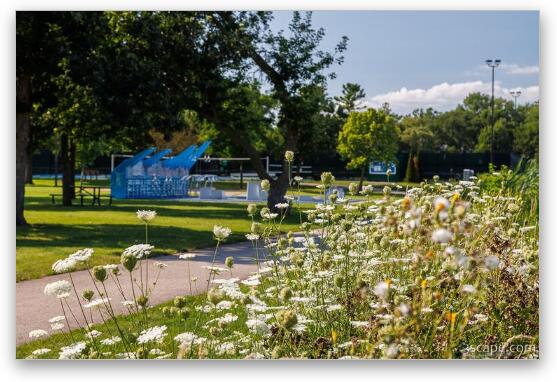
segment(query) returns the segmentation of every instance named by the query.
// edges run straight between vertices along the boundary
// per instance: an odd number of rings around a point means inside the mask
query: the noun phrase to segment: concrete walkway
[[[151,287],[158,271],[154,263],[159,262],[168,265],[163,270],[150,298],[149,305],[155,305],[172,299],[178,295],[185,295],[190,294],[188,279],[188,262],[190,267],[191,277],[198,277],[197,283],[192,283],[192,294],[197,294],[205,292],[209,273],[207,269],[201,267],[211,265],[214,248],[208,248],[190,252],[196,256],[193,260],[180,260],[177,256],[165,256],[155,257],[147,260],[149,268],[149,281]],[[57,298],[44,295],[43,291],[46,284],[61,279],[69,279],[68,274],[61,274],[38,279],[20,282],[16,284],[16,341],[17,345],[30,341],[28,335],[29,331],[36,329],[42,329],[52,333],[48,319],[63,314],[60,302]],[[238,243],[221,245],[215,264],[223,268],[224,259],[229,256],[234,257],[235,264],[232,273],[233,277],[244,278],[257,269],[254,259],[255,252],[250,241]],[[124,314],[129,311],[121,303],[124,299],[113,281],[109,279],[105,283],[111,302],[116,314]],[[95,290],[95,297],[99,297],[88,271],[76,271],[71,274],[79,295],[85,289]],[[122,274],[119,278],[127,300],[132,300],[129,273],[122,269]],[[83,316],[74,293],[67,299],[72,311],[82,326],[84,322]],[[66,312],[72,329],[77,327],[71,312]],[[93,322],[98,323],[103,321],[96,310],[93,314]],[[225,272],[215,277],[220,278],[230,278],[230,272]],[[139,271],[135,270],[133,274],[139,283]],[[85,309],[89,321],[89,310]],[[260,259],[262,254],[260,250]],[[143,266],[145,271],[145,262]]]

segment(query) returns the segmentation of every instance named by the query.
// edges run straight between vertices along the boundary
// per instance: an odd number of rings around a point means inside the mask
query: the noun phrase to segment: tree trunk
[[[70,171],[71,171],[69,175],[70,176],[69,181],[71,186],[70,190],[71,190],[72,199],[76,198],[75,193],[75,171],[76,165],[75,167],[76,157],[76,145],[73,139],[71,139],[70,142],[70,151],[69,155],[70,155],[69,159],[70,163]]]
[[[270,180],[270,189],[268,193],[267,204],[268,208],[272,211],[276,211],[278,209],[274,206],[277,204],[286,202],[285,196],[288,190],[289,182],[288,177],[288,173],[284,172],[275,180]]]
[[[30,134],[29,141],[27,149],[27,154],[25,160],[25,183],[28,184],[33,184],[32,165],[33,143],[33,139],[32,134]]]
[[[58,179],[59,165],[58,167],[59,159],[59,153],[57,153],[54,160],[54,187],[58,187]]]
[[[30,122],[31,100],[31,80],[29,75],[23,74],[16,79],[16,162],[16,225],[27,225],[24,215],[25,179],[29,140],[30,136]]]
[[[361,169],[359,181],[358,187],[358,191],[361,191],[363,188],[364,177],[365,173],[366,165],[363,165]]]
[[[32,165],[32,160],[30,155],[28,153],[27,158],[27,160],[25,166],[25,183],[28,184],[33,184]]]
[[[62,195],[63,193],[62,202],[63,206],[71,206],[72,204],[73,194],[71,188],[71,174],[72,172],[71,167],[69,141],[68,135],[64,132],[61,136],[61,143],[60,156],[62,163]]]
[[[416,182],[420,182],[421,180],[419,155],[419,152],[417,152],[414,158],[415,174],[416,179],[415,180]]]

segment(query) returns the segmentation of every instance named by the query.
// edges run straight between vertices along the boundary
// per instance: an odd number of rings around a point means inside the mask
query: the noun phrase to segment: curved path
[[[190,294],[187,274],[189,262],[191,277],[197,277],[198,281],[193,284],[192,294],[198,294],[206,291],[206,284],[209,271],[201,267],[211,264],[214,248],[207,248],[189,252],[197,256],[193,259],[188,261],[179,259],[177,255],[154,257],[148,260],[150,284],[154,279],[158,270],[154,264],[159,262],[168,266],[161,271],[160,277],[149,301],[150,305],[155,305],[172,299],[176,296]],[[59,300],[54,297],[44,295],[43,291],[45,284],[62,279],[69,279],[67,274],[50,276],[43,278],[16,283],[16,345],[30,341],[28,335],[29,331],[36,329],[43,329],[52,332],[48,321],[51,317],[62,315],[62,310]],[[229,256],[233,256],[235,264],[232,271],[233,277],[244,278],[257,269],[254,259],[255,252],[250,241],[223,245],[219,249],[215,265],[223,267],[224,259]],[[123,299],[115,284],[109,279],[106,283],[107,291],[116,314],[125,314],[128,310],[120,303]],[[87,271],[76,271],[71,274],[79,294],[85,289],[94,289],[92,279]],[[82,325],[84,321],[75,294],[72,294],[68,299],[69,306]],[[123,271],[119,278],[127,298],[131,299],[130,281],[127,271]],[[93,313],[93,319],[95,323],[102,322],[99,313]],[[230,273],[226,272],[216,277],[221,278],[230,278]],[[68,313],[72,328],[76,327],[72,315]],[[134,271],[134,275],[138,276],[138,271]]]

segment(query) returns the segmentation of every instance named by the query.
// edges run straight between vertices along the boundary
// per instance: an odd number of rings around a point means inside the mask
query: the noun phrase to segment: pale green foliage
[[[385,161],[386,162],[394,160],[398,148],[397,141],[397,128],[395,119],[384,110],[380,109],[370,109],[363,112],[354,112],[350,114],[339,135],[338,140],[338,152],[345,158],[349,160],[348,164],[348,168],[356,169],[364,166],[373,160]]]

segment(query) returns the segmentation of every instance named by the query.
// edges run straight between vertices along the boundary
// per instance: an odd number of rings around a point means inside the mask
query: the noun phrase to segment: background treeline
[[[280,161],[285,150],[295,151],[297,160],[310,164],[337,152],[337,138],[350,113],[360,110],[366,93],[358,84],[344,84],[342,95],[331,96],[326,85],[335,75],[332,69],[343,62],[343,53],[348,47],[348,37],[342,37],[334,49],[324,52],[320,47],[325,31],[312,25],[311,13],[294,12],[287,32],[270,30],[269,23],[273,16],[271,12],[18,12],[16,20],[17,44],[17,159],[17,222],[23,224],[23,183],[31,180],[32,154],[47,148],[58,157],[63,176],[64,204],[71,204],[75,170],[89,166],[100,156],[118,152],[134,153],[150,145],[177,150],[207,139],[213,139],[210,155],[250,157],[253,169],[261,177],[271,180],[270,206],[283,199],[288,180],[287,176],[272,179],[262,166],[259,157],[268,155]],[[394,115],[385,104],[383,109],[396,119],[397,144],[401,152],[409,152],[411,159],[426,151],[467,152],[486,152],[490,148],[489,96],[480,94],[471,94],[452,111],[418,110],[407,116]],[[514,107],[511,101],[495,99],[495,151],[536,157],[538,149],[538,103]]]

